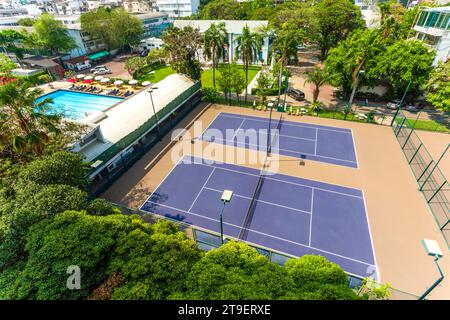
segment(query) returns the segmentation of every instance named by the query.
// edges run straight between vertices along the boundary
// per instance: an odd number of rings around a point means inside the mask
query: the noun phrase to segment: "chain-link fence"
[[[435,219],[447,242],[450,248],[450,203],[448,199],[450,199],[450,185],[445,176],[440,169],[437,163],[430,154],[426,147],[415,131],[414,126],[414,122],[410,122],[408,117],[401,111],[399,111],[392,126],[394,133],[397,138],[419,186],[419,189],[424,196],[433,214]]]

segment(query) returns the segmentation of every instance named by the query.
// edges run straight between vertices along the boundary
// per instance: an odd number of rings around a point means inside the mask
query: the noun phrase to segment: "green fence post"
[[[433,160],[430,161],[430,162],[426,167],[422,173],[417,179],[418,183],[422,177],[426,172],[430,166],[433,162]]]
[[[411,130],[406,140],[405,141],[405,142],[402,147],[402,151],[404,149],[411,136],[414,131],[412,127]]]
[[[418,153],[423,144],[424,143],[421,143],[413,155],[409,162],[410,165],[412,161]]]
[[[444,182],[436,191],[430,198],[431,199],[427,200],[428,203],[432,202],[431,201],[434,197],[442,188],[447,182],[448,181],[444,181]]]
[[[423,188],[423,187],[429,178],[437,167],[439,163],[442,159],[446,153],[450,146],[450,144],[448,144],[446,148],[443,152],[438,160],[435,164],[435,165],[428,176],[425,180],[421,187],[420,188],[421,192]]]
[[[406,119],[406,118],[407,117],[403,118],[403,120],[400,125],[396,133],[396,135],[397,137],[400,132],[402,128],[404,123],[405,123]]]

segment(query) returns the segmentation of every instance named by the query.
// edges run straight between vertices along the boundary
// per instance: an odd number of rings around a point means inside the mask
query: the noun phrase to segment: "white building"
[[[416,19],[416,22],[413,28],[417,33],[415,37],[423,42],[430,47],[436,50],[436,56],[433,65],[435,65],[440,61],[447,61],[450,53],[450,6],[440,7],[429,8],[425,7],[421,8]]]
[[[198,12],[198,9],[200,2],[199,0],[156,0],[158,11],[163,12],[168,14],[170,18],[185,17],[189,16]]]
[[[126,11],[132,13],[146,13],[154,11],[156,11],[156,0],[123,0],[122,4]]]
[[[212,23],[216,23],[224,22],[228,36],[228,43],[230,44],[230,48],[225,48],[225,60],[228,60],[228,54],[231,61],[235,60],[239,63],[243,63],[239,54],[236,57],[236,48],[238,44],[236,40],[237,37],[242,34],[243,27],[247,25],[252,32],[257,32],[260,28],[264,28],[268,26],[268,21],[248,20],[176,20],[173,26],[180,28],[190,26],[194,28],[198,28],[200,33],[202,34],[209,28]],[[262,62],[264,64],[268,64],[268,61],[270,49],[270,44],[269,37],[265,37],[263,40],[263,44],[259,53],[258,54],[258,62]]]
[[[153,37],[160,38],[163,32],[171,25],[171,21],[166,13],[160,12],[150,12],[142,14],[138,14],[134,15],[143,23],[144,33],[143,38],[149,38]]]

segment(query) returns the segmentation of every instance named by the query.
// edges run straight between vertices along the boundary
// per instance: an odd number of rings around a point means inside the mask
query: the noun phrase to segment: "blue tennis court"
[[[357,168],[358,165],[352,131],[350,129],[319,125],[295,122],[282,120],[276,148],[272,148],[272,152],[287,156],[324,162],[348,167]],[[245,116],[228,113],[220,113],[216,118],[199,138],[203,140],[256,150],[265,150],[267,143],[267,136],[269,119],[265,118],[250,116]],[[256,139],[250,139],[244,134],[252,131],[250,130],[255,130],[258,134]],[[271,125],[272,130],[276,128],[279,119],[273,119]],[[234,130],[236,133],[230,137],[230,134],[227,135],[227,130]]]
[[[165,179],[141,207],[141,210],[149,212],[216,232],[220,232],[219,216],[222,204],[220,199],[224,189],[233,190],[234,194],[230,203],[226,205],[224,212],[224,234],[242,240],[295,256],[301,256],[305,254],[314,254],[321,255],[341,266],[346,272],[361,277],[372,276],[377,278],[375,261],[368,220],[366,213],[364,196],[361,190],[274,173],[268,174],[260,181],[260,170],[235,165],[212,163],[203,159],[187,156],[175,166]],[[257,197],[253,202],[255,186],[262,181]],[[254,202],[254,208],[249,220],[247,214]]]

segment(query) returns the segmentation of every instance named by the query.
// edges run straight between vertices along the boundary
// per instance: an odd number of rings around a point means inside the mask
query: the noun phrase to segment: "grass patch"
[[[171,66],[162,65],[154,67],[155,66],[148,66],[141,69],[137,72],[135,79],[141,82],[145,81],[149,81],[153,83],[159,82],[168,76],[177,72],[171,68]],[[153,71],[155,71],[153,74],[149,73]]]
[[[409,119],[407,118],[405,122],[409,127],[413,127],[414,125],[414,129],[428,131],[450,133],[450,129],[448,127],[433,120],[421,120]],[[403,118],[399,119],[398,117],[396,121],[399,125],[403,120]]]
[[[213,87],[212,70],[213,69],[210,69],[202,71],[201,75],[201,79],[202,87]],[[260,70],[262,68],[255,66],[251,66],[249,67],[248,78],[248,82],[249,84]],[[221,73],[220,72],[219,68],[217,68],[215,73],[216,75],[216,85],[217,89],[219,89],[218,87],[217,80]],[[242,65],[238,65],[237,67],[240,71],[243,76],[245,77],[244,67]]]

